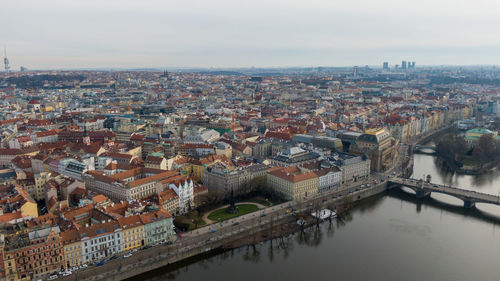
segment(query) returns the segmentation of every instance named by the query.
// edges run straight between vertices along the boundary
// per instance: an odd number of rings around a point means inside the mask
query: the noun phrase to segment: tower
[[[358,77],[358,68],[359,67],[355,66],[353,68],[353,77],[356,78]]]
[[[383,62],[383,70],[389,70],[389,63],[387,62]]]
[[[235,115],[233,110],[232,115],[231,131],[234,132],[235,130]]]
[[[403,60],[401,66],[402,69],[405,70],[407,69],[407,62]]]
[[[10,70],[9,61],[6,54],[6,47],[4,47],[4,60],[5,72],[7,72],[7,74]]]
[[[83,142],[86,145],[90,145],[91,141],[90,140],[90,136],[88,135],[87,128],[84,122],[84,127]]]

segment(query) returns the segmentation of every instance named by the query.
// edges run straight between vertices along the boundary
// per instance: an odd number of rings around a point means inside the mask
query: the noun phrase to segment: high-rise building
[[[354,78],[358,77],[358,68],[359,67],[355,66],[353,68],[353,77],[356,77]]]
[[[402,61],[401,66],[401,67],[403,70],[407,69],[407,62],[406,61]]]
[[[5,72],[9,72],[10,70],[9,61],[6,54],[6,49],[4,46],[4,60]]]
[[[389,63],[387,62],[383,62],[383,70],[389,70]]]

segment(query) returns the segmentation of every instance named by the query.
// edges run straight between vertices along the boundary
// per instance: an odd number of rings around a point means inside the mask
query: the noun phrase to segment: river
[[[434,194],[422,201],[415,199],[410,190],[396,189],[364,201],[351,210],[345,221],[325,222],[318,228],[309,228],[306,233],[299,233],[280,241],[268,242],[252,247],[244,247],[230,251],[193,259],[173,266],[163,268],[135,278],[133,280],[166,280],[185,281],[208,280],[226,281],[241,280],[246,281],[265,280],[282,281],[335,280],[500,280],[500,207],[477,203],[477,209],[465,210],[460,200],[441,194]],[[439,168],[431,155],[415,155],[414,178],[430,174],[433,182],[447,184],[498,195],[500,188],[500,171],[494,171],[480,176],[454,175]]]

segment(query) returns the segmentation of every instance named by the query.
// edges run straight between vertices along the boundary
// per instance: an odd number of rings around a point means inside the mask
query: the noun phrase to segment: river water
[[[227,252],[214,254],[179,264],[174,267],[166,267],[135,278],[135,280],[165,280],[186,281],[209,280],[226,281],[241,280],[245,281],[266,280],[281,281],[340,280],[500,280],[500,207],[478,203],[476,209],[466,210],[459,199],[435,193],[422,201],[416,199],[409,189],[396,189],[364,201],[351,210],[345,221],[325,222],[318,228],[313,228],[280,241],[268,242],[252,247],[244,247]],[[430,173],[433,182],[451,185],[497,195],[500,190],[500,170],[479,176],[454,175],[439,168],[432,155],[415,155],[414,178],[420,178]]]

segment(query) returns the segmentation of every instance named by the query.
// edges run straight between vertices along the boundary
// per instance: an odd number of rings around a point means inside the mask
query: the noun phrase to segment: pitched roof
[[[298,182],[311,179],[318,177],[316,173],[312,172],[313,171],[305,172],[301,171],[297,166],[288,166],[290,167],[286,167],[277,169],[270,169],[268,173],[272,175],[291,182]]]

